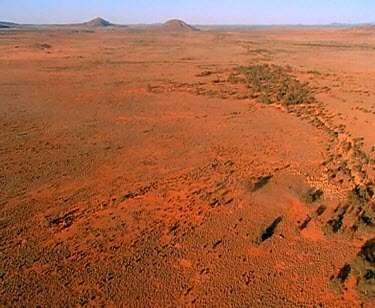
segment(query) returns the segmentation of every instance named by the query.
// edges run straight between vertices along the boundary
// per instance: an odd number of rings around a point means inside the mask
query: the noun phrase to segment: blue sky
[[[172,18],[178,18],[193,24],[325,24],[333,22],[355,23],[364,22],[375,22],[375,0],[225,0],[109,0],[0,0],[0,20],[24,23],[69,23],[86,21],[99,16],[112,22],[126,24],[163,22]]]

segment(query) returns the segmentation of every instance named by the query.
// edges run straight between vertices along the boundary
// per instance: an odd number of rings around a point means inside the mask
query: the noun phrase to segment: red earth
[[[269,29],[203,30],[198,32],[168,33],[127,29],[91,30],[67,29],[7,29],[0,31],[0,135],[0,179],[2,188],[0,214],[1,259],[0,266],[0,305],[6,307],[114,306],[141,307],[374,307],[374,247],[364,244],[374,236],[375,88],[375,35],[337,29]]]

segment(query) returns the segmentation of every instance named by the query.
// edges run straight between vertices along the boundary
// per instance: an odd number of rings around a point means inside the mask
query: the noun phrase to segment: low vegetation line
[[[259,65],[239,66],[230,75],[228,79],[229,82],[234,84],[239,83],[244,83],[249,93],[249,98],[255,99],[261,103],[280,103],[285,106],[296,105],[304,103],[312,103],[316,101],[310,92],[307,83],[302,83],[297,79],[290,75],[290,71],[280,66],[265,64]]]

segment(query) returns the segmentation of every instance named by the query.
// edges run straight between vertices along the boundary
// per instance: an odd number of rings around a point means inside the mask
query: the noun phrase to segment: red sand
[[[1,306],[79,306],[174,307],[178,306],[325,307],[373,307],[375,290],[371,282],[357,281],[364,262],[357,255],[363,243],[373,235],[373,227],[360,222],[355,233],[351,228],[357,217],[354,210],[346,215],[339,233],[334,233],[328,222],[339,214],[338,205],[346,205],[348,192],[358,185],[368,185],[374,178],[374,98],[375,62],[368,60],[374,57],[375,36],[365,37],[330,29],[272,29],[231,32],[160,33],[114,31],[76,32],[70,30],[2,32],[0,41],[1,187],[0,233],[1,239]],[[277,104],[264,105],[251,98],[239,99],[247,90],[243,85],[225,82],[235,66],[262,63],[292,66],[292,74],[302,82],[308,81],[319,103],[308,113],[288,112]],[[367,162],[344,149],[344,140],[356,145],[369,157]],[[305,196],[311,188],[324,190],[324,197],[310,204]],[[345,282],[335,278],[346,263],[352,264],[352,272]],[[283,217],[271,237],[261,243],[262,237],[277,217]],[[256,191],[252,191],[253,183],[264,176],[272,176],[268,183]],[[322,204],[328,209],[320,216],[315,213]],[[363,209],[373,218],[369,202]],[[301,226],[308,216],[312,219],[302,231]]]

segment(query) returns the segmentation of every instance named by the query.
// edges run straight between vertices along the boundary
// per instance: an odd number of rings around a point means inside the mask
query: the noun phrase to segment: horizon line
[[[372,25],[375,25],[375,21],[369,22],[371,21],[365,22],[356,22],[352,23],[333,21],[335,22],[323,23],[315,23],[317,24],[309,23],[278,23],[274,24],[260,23],[254,24],[248,23],[226,23],[222,24],[216,23],[192,23],[189,25],[198,26],[333,26],[335,25],[340,26]],[[87,21],[76,22],[56,23],[25,23],[14,21],[0,20],[0,23],[10,23],[18,25],[39,26],[47,26],[49,25],[54,26],[63,25],[61,26],[68,25],[78,25],[92,21],[96,19],[101,19],[109,22],[114,25],[124,26],[127,25],[131,26],[144,25],[150,25],[161,24],[166,23],[162,21],[147,23],[148,22],[130,23],[113,23],[106,19],[101,17],[96,17],[92,19]],[[166,21],[177,19],[178,20],[184,21],[183,19],[173,18]]]

